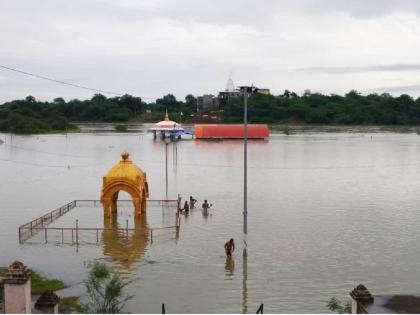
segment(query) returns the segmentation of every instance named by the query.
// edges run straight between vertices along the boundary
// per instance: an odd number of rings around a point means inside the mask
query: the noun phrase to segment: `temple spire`
[[[229,92],[233,92],[235,91],[235,87],[232,79],[232,72],[231,72],[227,82],[225,91]]]
[[[166,107],[165,120],[165,121],[169,121],[169,118],[167,109]]]

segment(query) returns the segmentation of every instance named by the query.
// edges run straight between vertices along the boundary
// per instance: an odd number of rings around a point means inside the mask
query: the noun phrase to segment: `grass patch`
[[[39,273],[35,271],[31,270],[31,286],[32,294],[41,294],[46,290],[57,291],[68,287],[63,281],[56,279],[49,279],[45,277],[44,277]]]

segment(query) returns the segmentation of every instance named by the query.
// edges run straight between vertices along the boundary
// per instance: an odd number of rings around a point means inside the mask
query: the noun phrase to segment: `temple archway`
[[[149,196],[148,185],[146,178],[146,173],[143,171],[129,159],[129,153],[125,151],[121,153],[122,160],[112,167],[103,178],[103,184],[101,196],[101,203],[103,204],[104,214],[107,218],[117,214],[117,205],[118,195],[120,191],[125,191],[130,195],[133,201],[135,216],[140,215],[146,211],[146,201]]]

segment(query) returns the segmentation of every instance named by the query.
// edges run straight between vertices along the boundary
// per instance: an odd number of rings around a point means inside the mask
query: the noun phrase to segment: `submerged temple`
[[[146,173],[143,171],[129,159],[129,154],[127,151],[123,151],[121,155],[122,159],[117,164],[113,166],[103,178],[103,184],[101,196],[101,202],[103,205],[105,217],[110,217],[117,214],[117,205],[118,195],[120,191],[125,191],[132,197],[134,206],[135,215],[139,215],[146,211],[146,200],[149,196],[148,185],[146,178]]]

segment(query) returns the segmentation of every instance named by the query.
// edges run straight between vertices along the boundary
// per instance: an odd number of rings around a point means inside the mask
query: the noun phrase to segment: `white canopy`
[[[159,122],[155,124],[150,128],[147,130],[152,131],[182,131],[184,130],[180,124],[170,120],[168,114],[166,110],[165,118],[164,120]]]

